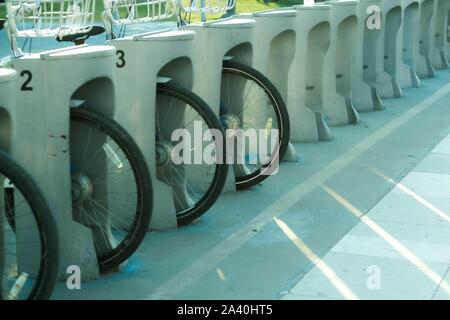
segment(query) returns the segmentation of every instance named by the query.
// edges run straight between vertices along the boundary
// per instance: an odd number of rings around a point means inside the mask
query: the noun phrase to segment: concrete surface
[[[341,239],[320,262],[282,298],[286,299],[303,299],[302,295],[324,299],[450,299],[450,284],[448,276],[450,269],[450,217],[449,213],[450,181],[450,135],[448,135],[408,175],[399,182],[395,182],[376,169],[372,172],[396,186],[385,197],[372,208],[350,232]],[[338,202],[357,215],[363,215],[331,190],[325,188]],[[378,276],[377,285],[370,281],[375,268]]]
[[[149,233],[141,247],[121,272],[104,276],[100,279],[82,284],[81,290],[67,290],[65,283],[59,283],[53,297],[59,299],[281,299],[406,298],[449,298],[443,278],[449,283],[450,247],[449,203],[450,139],[450,83],[450,70],[438,72],[437,78],[425,79],[420,89],[406,89],[404,98],[383,100],[387,110],[361,114],[360,125],[335,128],[333,142],[294,145],[302,158],[301,163],[283,163],[280,172],[252,190],[223,195],[211,210],[194,224],[175,230]],[[381,271],[381,290],[367,290],[368,269],[371,265]],[[399,180],[405,188],[394,187]]]

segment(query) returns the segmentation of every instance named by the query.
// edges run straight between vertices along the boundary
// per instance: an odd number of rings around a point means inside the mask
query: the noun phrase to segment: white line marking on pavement
[[[206,252],[187,267],[176,274],[167,281],[153,291],[146,299],[170,299],[183,291],[232,254],[241,248],[245,243],[256,235],[252,230],[261,228],[292,207],[304,197],[319,186],[323,184],[357,158],[394,131],[447,94],[450,90],[450,84],[447,84],[432,95],[410,109],[399,117],[394,119],[378,130],[357,144],[327,166],[299,184],[268,207],[255,216],[240,229]]]
[[[345,299],[350,300],[359,300],[359,298],[325,261],[315,254],[315,252],[305,243],[298,236],[285,222],[278,218],[274,218],[275,222],[283,232],[294,244],[314,265],[322,274],[322,276],[325,276],[330,283],[336,288]],[[293,288],[297,286],[304,279],[302,279]]]

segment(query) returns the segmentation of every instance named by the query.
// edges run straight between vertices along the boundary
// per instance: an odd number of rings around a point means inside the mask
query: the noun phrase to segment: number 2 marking
[[[26,77],[26,79],[22,85],[21,87],[21,91],[33,91],[33,87],[30,86],[30,83],[32,79],[32,75],[31,71],[27,70],[23,70],[20,74],[21,77]]]

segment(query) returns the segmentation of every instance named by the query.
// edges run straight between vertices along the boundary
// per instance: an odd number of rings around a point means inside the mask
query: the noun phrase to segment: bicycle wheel
[[[221,83],[221,121],[228,135],[241,131],[241,136],[235,134],[239,145],[234,147],[242,153],[236,152],[233,166],[236,180],[236,188],[240,190],[256,185],[277,171],[279,161],[284,155],[288,147],[290,130],[287,108],[280,94],[273,84],[263,75],[256,70],[243,64],[232,61],[224,61],[223,65]]]
[[[32,178],[6,153],[0,150],[0,180],[3,185],[4,195],[0,212],[0,299],[25,299],[29,300],[50,298],[57,279],[59,253],[56,227],[48,205],[40,190]]]
[[[101,271],[107,271],[118,266],[133,254],[144,238],[148,228],[151,216],[153,196],[150,174],[143,156],[137,145],[127,132],[113,120],[97,112],[82,107],[71,110],[70,127],[70,152],[72,183],[72,207],[75,220],[91,228]]]
[[[179,224],[186,224],[196,219],[205,213],[216,201],[225,185],[227,173],[227,166],[223,160],[226,148],[223,142],[223,130],[219,121],[215,115],[204,101],[192,92],[186,89],[170,83],[159,83],[157,87],[156,104],[156,149],[157,179],[171,187],[177,218]],[[178,132],[182,132],[183,142],[172,138]],[[212,138],[204,141],[205,136]],[[180,159],[174,159],[178,155]]]

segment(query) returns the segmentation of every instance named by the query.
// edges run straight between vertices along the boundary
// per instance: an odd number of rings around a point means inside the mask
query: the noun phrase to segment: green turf
[[[242,13],[262,11],[275,8],[282,7],[286,7],[303,3],[303,0],[290,0],[268,1],[268,2],[261,0],[236,0],[236,14]],[[220,18],[223,15],[221,14],[217,15],[209,15],[207,20],[212,20]],[[201,20],[198,13],[191,18],[192,22]]]
[[[303,3],[303,0],[290,0],[268,1],[268,2],[261,0],[236,0],[236,13],[241,13],[261,11],[281,7],[285,7]],[[101,15],[102,10],[103,12],[103,1],[96,0],[96,22],[102,22]],[[223,14],[219,14],[215,15],[208,15],[208,19],[212,20],[220,18]],[[198,14],[193,14],[191,18],[192,22],[201,20]],[[4,6],[0,6],[0,17],[5,17],[5,10]],[[321,2],[320,0],[316,2]]]
[[[279,7],[283,7],[290,6],[303,3],[303,0],[280,0],[276,2],[266,2],[262,0],[236,0],[236,12],[239,13],[253,12],[265,10]],[[96,20],[101,22],[101,13],[103,9],[103,2],[97,0],[96,5]],[[219,14],[215,15],[208,15],[208,20],[212,20],[220,18],[224,14]],[[199,14],[192,14],[191,19],[192,22],[201,20]]]

